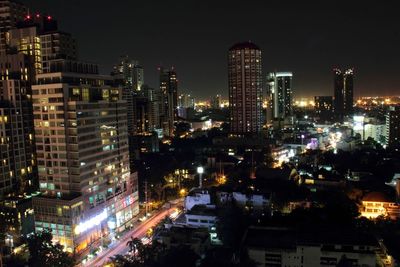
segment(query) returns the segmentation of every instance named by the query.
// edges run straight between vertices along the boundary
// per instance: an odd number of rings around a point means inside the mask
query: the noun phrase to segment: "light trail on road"
[[[173,204],[169,209],[161,210],[157,213],[131,230],[124,234],[124,236],[117,241],[115,241],[119,243],[106,250],[104,250],[94,258],[90,260],[84,264],[81,263],[76,266],[87,266],[100,267],[107,263],[111,259],[109,258],[118,255],[122,255],[126,254],[129,250],[127,246],[127,242],[131,239],[131,237],[140,239],[146,235],[148,229],[155,226],[167,216],[176,211],[176,209],[179,204]]]

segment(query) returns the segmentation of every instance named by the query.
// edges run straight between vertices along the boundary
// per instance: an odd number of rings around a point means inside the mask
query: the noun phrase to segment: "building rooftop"
[[[215,206],[213,207],[205,205],[195,205],[191,210],[186,213],[188,215],[196,215],[213,216],[217,216],[217,212],[216,211]]]
[[[331,245],[345,245],[349,246],[353,245],[374,246],[378,246],[377,240],[371,235],[363,234],[344,230],[339,233],[334,231],[314,232],[317,231],[302,232],[296,231],[292,229],[284,228],[260,227],[252,227],[248,229],[245,238],[245,242],[248,247],[277,248],[282,248],[289,249],[294,248],[298,245],[320,245],[324,246]]]
[[[388,194],[386,194],[383,192],[374,191],[366,194],[365,195],[362,200],[363,201],[383,202],[395,202],[395,200],[391,198]]]
[[[160,233],[160,237],[169,237],[171,238],[171,242],[176,243],[182,244],[195,243],[201,242],[202,243],[206,241],[208,239],[209,235],[208,230],[202,228],[184,227],[176,227],[174,226],[169,229]]]
[[[248,42],[243,42],[234,44],[229,50],[234,50],[249,49],[253,49],[260,50],[260,48],[256,45],[250,41],[246,41]]]

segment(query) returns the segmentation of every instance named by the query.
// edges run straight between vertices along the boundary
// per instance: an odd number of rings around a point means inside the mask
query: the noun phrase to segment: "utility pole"
[[[145,190],[145,216],[147,216],[148,212],[148,196],[147,181],[146,179],[144,184]]]
[[[256,178],[255,174],[254,161],[254,147],[252,148],[251,161],[251,166],[250,175],[250,179],[254,179]]]
[[[204,172],[204,168],[202,166],[198,166],[200,167],[197,167],[197,172],[199,176],[199,188],[202,188],[202,176]]]

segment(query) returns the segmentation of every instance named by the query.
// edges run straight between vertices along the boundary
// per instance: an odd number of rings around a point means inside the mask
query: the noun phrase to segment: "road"
[[[171,207],[167,209],[163,209],[157,212],[150,217],[145,221],[136,226],[135,228],[124,234],[124,236],[119,239],[115,245],[97,255],[96,257],[87,262],[83,265],[80,264],[80,266],[84,266],[99,267],[103,266],[109,259],[109,258],[119,254],[122,255],[126,254],[129,250],[126,244],[132,236],[139,239],[145,236],[148,229],[156,225],[168,215],[174,212],[179,204],[179,203],[175,204],[171,204]]]

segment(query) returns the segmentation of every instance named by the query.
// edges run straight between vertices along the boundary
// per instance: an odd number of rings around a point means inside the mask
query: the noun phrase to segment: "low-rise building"
[[[269,207],[270,206],[271,198],[270,194],[255,194],[251,193],[233,192],[232,193],[228,192],[217,192],[217,198],[219,203],[225,203],[233,201],[240,207],[242,208],[246,207],[256,209],[264,209]]]
[[[215,207],[208,206],[204,205],[195,205],[192,209],[185,214],[186,220],[186,224],[187,226],[211,229],[216,224],[217,220],[217,215]]]
[[[203,189],[196,188],[192,190],[191,190],[185,198],[185,209],[188,211],[192,209],[195,205],[207,205],[211,204],[211,198],[210,194],[207,190]]]
[[[166,246],[167,249],[184,245],[190,247],[195,253],[199,255],[203,255],[210,244],[210,236],[207,229],[201,228],[186,227],[182,227],[172,226],[172,227],[163,231],[158,235],[157,240]]]
[[[266,228],[250,227],[244,238],[244,246],[251,260],[255,261],[258,266],[336,266],[340,263],[347,264],[346,266],[356,266],[375,267],[379,259],[375,251],[379,250],[379,243],[371,236],[354,233],[333,233],[325,232],[322,234],[297,232],[293,230],[284,228]]]
[[[239,206],[248,206],[257,209],[263,209],[269,207],[270,203],[270,197],[269,195],[257,194],[248,194],[237,192],[233,192],[232,194],[233,198]]]
[[[393,199],[381,192],[370,192],[363,197],[362,201],[362,205],[360,206],[360,210],[361,216],[369,218],[374,219],[380,216],[390,217],[388,218],[395,220],[400,218],[400,205]]]

